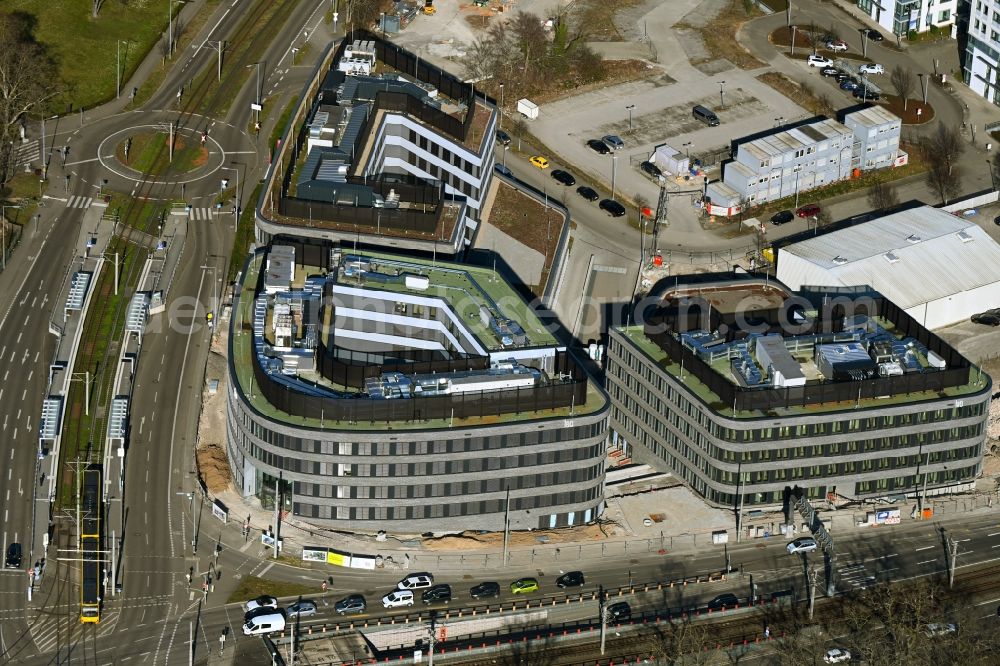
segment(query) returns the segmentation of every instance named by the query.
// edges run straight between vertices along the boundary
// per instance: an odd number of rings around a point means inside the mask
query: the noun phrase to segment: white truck
[[[538,106],[526,98],[524,98],[517,101],[517,111],[529,119],[532,120],[538,118],[539,110]]]

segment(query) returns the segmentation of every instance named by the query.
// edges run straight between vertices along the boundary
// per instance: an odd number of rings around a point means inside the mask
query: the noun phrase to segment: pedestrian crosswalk
[[[31,140],[21,144],[15,148],[15,165],[19,166],[40,160],[40,140]]]
[[[77,195],[73,195],[67,202],[67,207],[71,208],[84,209],[89,208],[93,201],[93,197],[89,197]]]
[[[190,212],[190,219],[194,221],[211,221],[213,218],[213,210],[209,208],[200,207],[202,208],[192,208]]]

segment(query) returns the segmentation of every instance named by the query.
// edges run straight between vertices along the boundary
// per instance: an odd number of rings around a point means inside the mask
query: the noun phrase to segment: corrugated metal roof
[[[826,286],[868,284],[890,297],[897,305],[904,308],[1000,281],[1000,246],[979,226],[964,219],[931,207],[927,206],[882,217],[850,228],[816,237],[781,248],[780,252],[791,254],[827,272],[830,278]]]
[[[853,121],[860,125],[867,127],[878,127],[884,125],[896,123],[901,123],[900,118],[896,116],[881,106],[876,105],[845,115],[845,125]]]

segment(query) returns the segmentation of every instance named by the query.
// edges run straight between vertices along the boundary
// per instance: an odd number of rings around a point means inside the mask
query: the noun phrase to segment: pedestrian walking
[[[326,580],[324,580],[321,585],[321,589],[323,593],[327,592],[328,588],[328,584]]]
[[[767,640],[769,640],[770,636],[770,630],[768,626],[766,626],[765,629],[764,633],[766,641]]]

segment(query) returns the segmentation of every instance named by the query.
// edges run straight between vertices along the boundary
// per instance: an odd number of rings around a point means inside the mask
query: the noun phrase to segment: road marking
[[[40,354],[39,350],[38,352],[37,350],[33,360],[33,363],[37,363]]]
[[[22,409],[19,408],[17,414],[15,418],[15,420],[20,419],[21,413],[22,413]]]
[[[30,314],[28,315],[26,315],[23,325],[25,326],[28,324],[30,316]]]
[[[16,341],[16,344],[19,344],[21,340],[23,333],[23,331],[20,331]]]
[[[992,537],[995,536],[1000,535],[1000,532],[993,532],[995,533],[991,533],[987,534],[988,537]],[[1,354],[0,354],[1,357],[3,355]]]
[[[22,393],[22,399],[21,397],[22,402],[25,398],[26,396],[26,389],[24,389]]]
[[[18,430],[16,427],[13,432],[13,434],[12,439],[16,440],[17,436]]]
[[[991,548],[996,548],[1000,547],[1000,544],[996,544],[996,545],[991,546]]]
[[[37,301],[37,296],[35,296],[32,301],[31,308],[34,309]]]
[[[6,370],[4,376],[4,382],[6,382],[8,378],[9,372],[9,370]]]
[[[28,381],[30,382],[32,378],[33,374],[33,368],[29,373]]]
[[[920,562],[917,563],[918,567],[920,565],[937,562],[937,561],[936,557],[935,559],[928,560]]]
[[[1,358],[4,354],[6,350],[6,345],[4,345],[2,349],[2,351],[0,351],[0,356]],[[990,536],[992,536],[991,534]]]
[[[915,549],[915,552],[919,552],[925,550],[931,549],[937,547],[935,546],[926,546],[924,547],[923,547]]]

